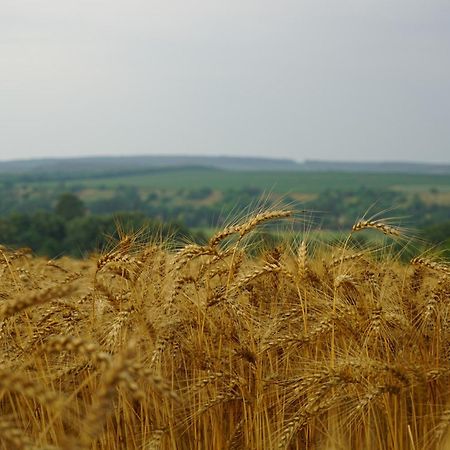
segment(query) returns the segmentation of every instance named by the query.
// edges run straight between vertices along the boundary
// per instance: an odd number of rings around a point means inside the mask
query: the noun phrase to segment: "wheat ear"
[[[357,232],[362,230],[371,228],[380,231],[386,235],[394,236],[399,237],[402,235],[399,228],[390,225],[380,220],[362,220],[354,224],[352,228],[352,232]]]
[[[22,296],[3,303],[0,308],[0,319],[12,316],[30,307],[44,303],[56,298],[64,297],[76,290],[76,288],[72,283],[71,285],[61,284],[36,293],[30,294],[27,296]]]
[[[258,214],[245,223],[237,227],[237,231],[241,238],[247,234],[254,229],[254,228],[262,223],[267,221],[279,219],[291,217],[294,213],[293,211],[285,210],[277,210],[273,211],[269,211],[262,213]]]

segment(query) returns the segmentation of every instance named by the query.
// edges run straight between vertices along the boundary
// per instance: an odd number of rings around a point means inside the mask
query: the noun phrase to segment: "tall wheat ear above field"
[[[0,249],[0,390],[1,394],[0,439],[2,449],[135,450],[171,449],[190,450],[329,449],[406,450],[450,448],[450,265],[427,252],[414,254],[411,263],[403,262],[408,238],[402,229],[378,219],[358,221],[343,242],[332,245],[312,241],[309,233],[295,232],[299,215],[284,210],[259,213],[216,233],[205,245],[190,244],[175,251],[170,243],[145,243],[137,236],[124,236],[111,251],[82,262],[65,258],[50,262],[23,251]],[[293,239],[267,247],[256,247],[256,236],[261,227],[275,224],[289,226]],[[354,236],[372,228],[381,238],[377,245],[362,247]]]

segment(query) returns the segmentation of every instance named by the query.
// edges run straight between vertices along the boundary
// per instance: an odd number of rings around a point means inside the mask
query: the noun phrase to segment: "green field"
[[[81,185],[86,187],[95,188],[103,187],[109,189],[119,186],[133,186],[144,189],[176,190],[210,188],[219,191],[251,187],[282,194],[295,192],[308,193],[318,193],[327,189],[338,190],[354,190],[363,186],[367,188],[380,189],[396,188],[410,192],[424,192],[434,188],[442,192],[450,192],[450,177],[445,175],[385,174],[332,173],[326,172],[315,173],[287,172],[237,172],[208,169],[189,169],[185,168],[146,175],[126,176],[117,176],[109,178],[99,178],[77,179],[66,182],[67,186]],[[56,185],[58,182],[45,182],[46,186]]]

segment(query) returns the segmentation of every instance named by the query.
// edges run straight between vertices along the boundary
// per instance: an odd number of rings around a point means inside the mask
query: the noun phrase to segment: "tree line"
[[[53,211],[39,211],[32,213],[16,212],[0,219],[0,242],[5,245],[13,247],[28,247],[35,253],[48,256],[53,258],[64,255],[79,257],[85,256],[91,252],[103,250],[109,246],[119,237],[119,233],[142,233],[146,239],[153,239],[163,241],[170,237],[174,240],[201,240],[203,236],[198,233],[192,234],[185,226],[175,222],[167,223],[152,219],[139,212],[121,212],[114,214],[98,215],[88,214],[85,206],[74,194],[63,194],[58,201]]]

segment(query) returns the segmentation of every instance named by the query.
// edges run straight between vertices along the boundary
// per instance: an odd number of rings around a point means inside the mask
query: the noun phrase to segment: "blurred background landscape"
[[[145,227],[148,238],[162,239],[172,236],[180,240],[205,241],[213,232],[235,220],[260,208],[286,207],[303,212],[304,222],[298,225],[323,241],[335,240],[351,229],[352,224],[372,206],[372,213],[384,211],[383,217],[395,217],[394,222],[411,229],[414,235],[423,236],[438,249],[446,251],[450,248],[450,165],[411,163],[363,163],[307,161],[300,163],[287,159],[181,156],[142,156],[138,157],[108,157],[11,161],[0,164],[0,240],[7,245],[31,248],[34,252],[52,257],[67,255],[81,257],[105,247],[109,237],[117,235],[117,228],[135,232]],[[275,238],[268,229],[264,239]]]

